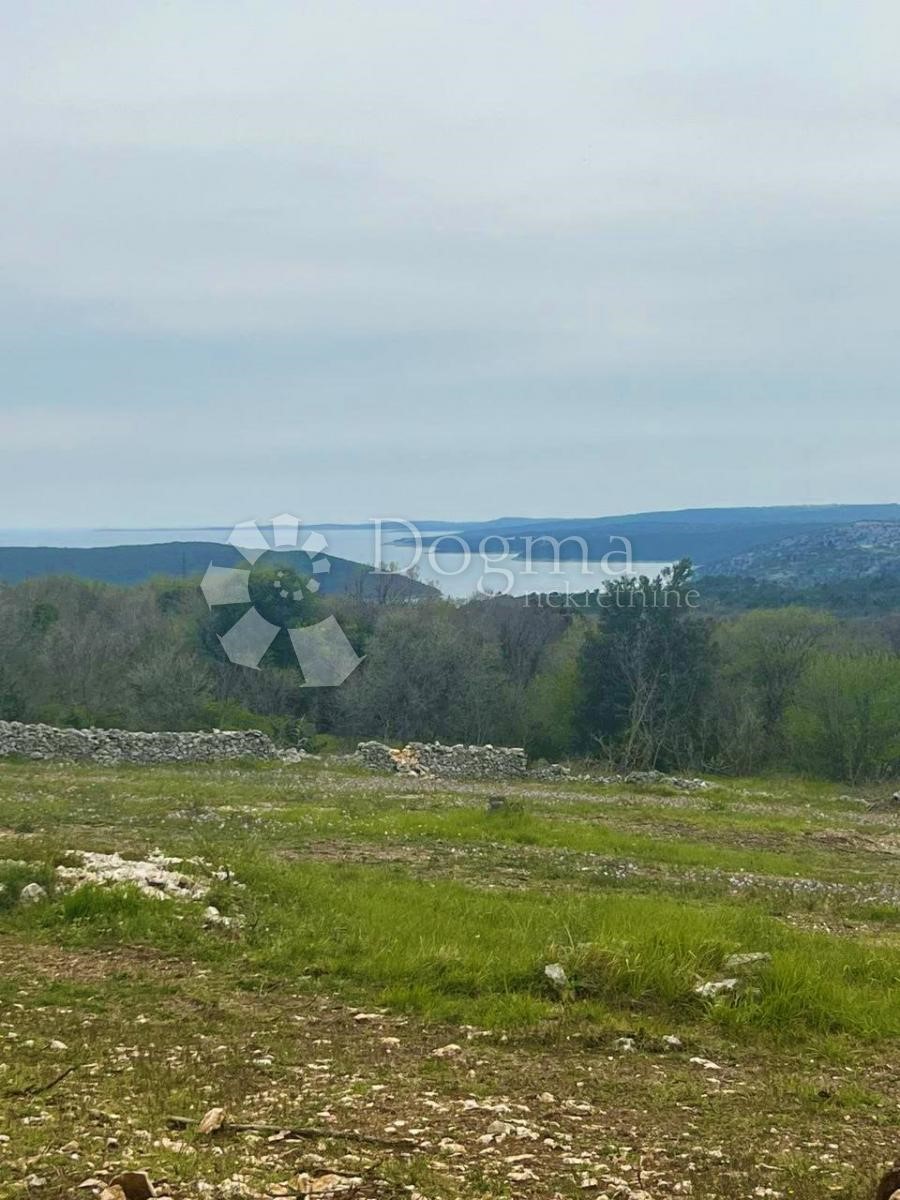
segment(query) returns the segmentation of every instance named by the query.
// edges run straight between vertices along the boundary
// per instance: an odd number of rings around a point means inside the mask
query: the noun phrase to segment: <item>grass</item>
[[[7,1123],[19,1146],[0,1143],[0,1194],[68,1195],[84,1176],[143,1161],[173,1196],[258,1197],[323,1163],[364,1178],[360,1195],[446,1198],[613,1194],[617,1177],[657,1194],[725,1195],[765,1187],[794,1200],[830,1193],[852,1200],[868,1195],[875,1164],[888,1157],[899,1109],[892,1067],[900,1037],[897,824],[819,785],[738,785],[671,797],[644,789],[508,786],[509,812],[486,813],[487,784],[436,785],[318,767],[95,768],[4,763],[0,778],[0,1090],[21,1091],[72,1060],[83,1065],[47,1096],[7,1096]],[[196,1114],[220,1102],[246,1120],[425,1131],[426,1153],[373,1156],[345,1144],[287,1145],[165,1134],[167,1112]],[[211,888],[202,904],[154,899],[128,887],[55,887],[55,867],[80,848],[143,857],[157,845]],[[540,1126],[536,1138],[484,1144],[494,1105]],[[736,974],[735,992],[704,1000],[696,985]],[[45,903],[22,907],[17,892],[34,879],[51,892]],[[768,960],[736,973],[725,965],[730,954],[763,951]],[[236,919],[229,928],[203,924],[206,902]],[[543,974],[551,961],[563,965],[567,983],[560,989]],[[515,1180],[517,1152],[536,1178]],[[461,1046],[449,1058],[432,1056],[446,1042]],[[66,1045],[59,1063],[46,1047],[58,1039]],[[664,1037],[675,1033],[685,1048],[668,1050]],[[105,1146],[112,1124],[120,1146]]]
[[[895,999],[900,980],[900,950],[791,929],[751,905],[710,905],[658,896],[486,892],[443,880],[439,886],[372,868],[305,863],[279,864],[260,857],[232,857],[232,869],[247,889],[252,928],[237,940],[224,939],[203,929],[199,907],[172,914],[172,906],[127,888],[86,887],[16,915],[17,928],[71,946],[148,945],[170,953],[223,962],[256,978],[324,981],[352,997],[389,1003],[430,1019],[480,1023],[501,1029],[533,1024],[565,1007],[567,1020],[596,1018],[599,1010],[621,1017],[641,1016],[658,1024],[712,1023],[736,1036],[764,1035],[776,1041],[839,1033],[874,1040],[900,1037],[900,1010]],[[711,1003],[696,995],[696,984],[728,974],[723,964],[730,954],[748,951],[771,953],[772,959],[735,998]],[[572,982],[564,1001],[543,975],[544,963],[559,960]],[[226,909],[241,901],[233,895],[218,901]]]

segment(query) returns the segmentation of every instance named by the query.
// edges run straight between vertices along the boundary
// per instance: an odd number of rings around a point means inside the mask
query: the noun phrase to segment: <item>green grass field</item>
[[[0,1134],[0,1196],[90,1197],[123,1168],[146,1169],[160,1193],[177,1199],[343,1194],[359,1197],[661,1197],[678,1196],[869,1197],[880,1166],[900,1155],[897,1061],[900,1019],[900,820],[830,786],[778,780],[734,782],[691,794],[571,783],[458,784],[379,776],[326,765],[119,769],[6,762],[0,765]],[[56,871],[90,850],[143,860],[155,849],[184,860],[179,869],[209,890],[202,900],[160,900],[123,885],[63,887]],[[229,1121],[275,1128],[208,1135],[168,1127],[172,1115],[196,1119],[213,1106],[225,1106]],[[23,906],[18,892],[32,880],[48,889],[46,901]],[[737,977],[735,988],[705,998],[698,985]],[[209,903],[232,923],[209,925],[203,917]],[[729,966],[730,955],[766,954],[748,966]],[[544,975],[551,962],[566,972],[562,987]],[[506,796],[506,810],[487,812],[487,797]]]

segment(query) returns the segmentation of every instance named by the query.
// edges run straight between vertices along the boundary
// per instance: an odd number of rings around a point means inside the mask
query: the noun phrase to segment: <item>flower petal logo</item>
[[[220,606],[247,605],[247,610],[219,640],[228,659],[235,664],[257,669],[279,632],[285,628],[304,678],[303,687],[333,687],[342,684],[361,662],[335,617],[329,616],[313,625],[293,627],[271,622],[257,609],[250,592],[250,579],[253,566],[267,551],[299,550],[309,557],[313,576],[296,587],[286,570],[275,572],[274,587],[281,600],[301,601],[305,593],[314,595],[321,587],[319,578],[330,570],[331,561],[322,554],[328,543],[321,533],[312,530],[301,542],[300,520],[289,513],[272,519],[272,543],[268,541],[254,520],[235,525],[227,541],[247,560],[248,567],[220,567],[210,563],[201,583],[201,589],[210,609]]]

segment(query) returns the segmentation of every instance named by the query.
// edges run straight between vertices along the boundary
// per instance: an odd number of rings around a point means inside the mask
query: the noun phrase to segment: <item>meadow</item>
[[[900,1025],[900,816],[868,804],[885,793],[786,779],[727,781],[696,792],[571,782],[459,783],[381,776],[323,762],[297,765],[104,768],[5,761],[0,772],[0,1196],[97,1196],[123,1169],[146,1170],[159,1196],[227,1198],[310,1195],[370,1197],[603,1197],[636,1200],[674,1196],[869,1197],[882,1167],[900,1155],[897,1049]],[[143,861],[156,850],[170,857],[203,898],[165,899],[122,884],[66,885],[57,868],[77,868],[83,851]],[[201,1134],[198,1119],[220,1106],[225,1128]],[[35,881],[47,898],[24,905],[20,889]]]

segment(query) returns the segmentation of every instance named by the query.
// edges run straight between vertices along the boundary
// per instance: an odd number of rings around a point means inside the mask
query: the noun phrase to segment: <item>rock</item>
[[[615,1040],[614,1044],[616,1048],[623,1052],[634,1052],[635,1048],[635,1040],[630,1037],[620,1037]]]
[[[198,1123],[197,1132],[201,1134],[211,1134],[223,1128],[226,1122],[226,1116],[225,1109],[221,1107],[214,1107],[207,1112]]]
[[[219,927],[225,929],[241,923],[241,919],[222,915],[218,909],[214,906],[210,905],[205,910],[203,916],[203,922],[206,927]]]
[[[700,1066],[702,1069],[712,1071],[718,1071],[722,1069],[719,1065],[707,1059],[700,1057],[691,1057],[689,1060],[691,1064]]]
[[[329,1173],[314,1177],[304,1173],[295,1178],[294,1182],[300,1194],[306,1196],[329,1196],[356,1191],[363,1183],[363,1178],[346,1176],[335,1173]]]
[[[544,975],[557,987],[561,989],[567,987],[568,981],[566,973],[563,967],[560,963],[551,963],[544,966]]]
[[[663,1043],[668,1047],[674,1049],[678,1049],[683,1047],[683,1043],[680,1038],[675,1035],[670,1034],[668,1035],[664,1035],[662,1039]]]
[[[451,1043],[436,1049],[432,1052],[432,1057],[441,1058],[447,1058],[454,1057],[462,1053],[462,1047],[456,1043]]]
[[[771,962],[771,954],[764,952],[735,953],[726,959],[723,965],[725,970],[735,970],[749,966]]]
[[[175,869],[182,863],[182,859],[168,857],[156,851],[146,860],[125,860],[117,853],[108,854],[97,852],[85,851],[75,853],[81,861],[81,866],[60,866],[55,869],[58,881],[73,887],[89,884],[133,884],[144,894],[159,899],[200,900],[207,894],[208,886]]]
[[[157,1195],[146,1171],[124,1171],[110,1181],[110,1188],[120,1187],[126,1200],[150,1200]]]
[[[668,776],[656,770],[648,771],[633,771],[625,776],[623,782],[634,785],[661,785],[684,791],[693,791],[706,790],[711,786],[707,781],[697,778],[683,778]]]
[[[48,1047],[51,1050],[55,1052],[63,1052],[67,1050],[68,1046],[62,1040],[54,1039],[49,1042]]]
[[[44,901],[48,898],[48,894],[44,887],[36,882],[31,882],[23,887],[20,893],[19,899],[22,904],[27,905],[32,905],[40,903]]]
[[[529,769],[529,778],[549,782],[561,779],[568,779],[572,777],[572,771],[568,766],[558,763],[539,763]]]
[[[319,761],[321,756],[308,752],[301,748],[289,748],[280,752],[278,756],[281,762],[289,765],[301,762],[314,761]]]
[[[127,1200],[125,1192],[122,1187],[118,1185],[104,1187],[100,1195],[99,1200]]]
[[[383,1015],[379,1013],[359,1012],[354,1015],[354,1021],[359,1024],[379,1021],[383,1019]]]
[[[652,784],[660,782],[664,779],[663,773],[656,770],[650,770],[646,771],[633,771],[627,774],[624,778],[625,784]]]
[[[720,995],[734,992],[740,981],[736,978],[725,979],[710,981],[699,984],[694,988],[694,992],[703,998],[707,999],[714,998]]]

